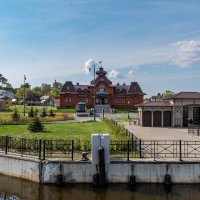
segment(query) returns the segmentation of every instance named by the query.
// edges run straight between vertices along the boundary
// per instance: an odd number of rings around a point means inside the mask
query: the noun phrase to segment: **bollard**
[[[131,175],[129,179],[130,190],[133,191],[137,190],[136,189],[136,176],[135,175]]]

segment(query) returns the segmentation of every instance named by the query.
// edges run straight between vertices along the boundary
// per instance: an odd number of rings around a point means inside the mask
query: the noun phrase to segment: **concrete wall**
[[[8,155],[0,155],[0,173],[3,174],[10,176],[21,178],[29,180],[36,182],[39,182],[40,180],[40,162],[36,160],[20,157]]]
[[[193,162],[148,162],[144,162],[138,161],[136,162],[113,162],[106,166],[106,170],[107,180],[110,183],[127,183],[129,180],[129,176],[133,173],[136,177],[136,181],[142,183],[164,183],[164,177],[167,173],[170,174],[174,183],[200,183],[200,162],[195,163]],[[64,162],[60,164],[56,162],[49,162],[43,164],[43,171],[42,182],[47,183],[56,183],[56,176],[61,172],[64,176],[64,181],[70,183],[92,183],[93,175],[97,172],[94,164],[88,163],[78,162],[80,163],[64,163]],[[62,170],[59,169],[61,165]]]
[[[21,157],[17,157],[9,155],[0,155],[0,173],[6,175],[20,178],[25,179],[36,182],[49,183],[56,183],[57,175],[62,174],[64,177],[64,182],[69,183],[92,183],[93,179],[93,176],[96,172],[96,166],[89,162],[85,162],[53,161],[40,161]],[[171,175],[172,181],[174,183],[200,183],[200,162],[177,162],[173,161],[167,162],[156,162],[144,160],[137,160],[129,162],[122,162],[116,161],[106,165],[106,174],[108,183],[128,183],[130,175],[133,174],[136,176],[136,182],[143,183],[164,183],[164,178],[167,173]]]

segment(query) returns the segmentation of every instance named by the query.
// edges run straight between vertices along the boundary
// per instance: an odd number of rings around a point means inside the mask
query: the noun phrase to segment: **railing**
[[[198,125],[190,124],[188,127],[188,134],[191,134],[199,136],[200,134],[200,125]]]
[[[171,140],[142,140],[137,138],[131,137],[131,140],[110,140],[110,159],[122,159],[128,161],[133,158],[151,158],[155,160],[168,158],[173,159],[179,159],[180,161],[183,159],[200,158],[200,141],[193,141]],[[17,138],[5,136],[0,136],[0,150],[2,153],[15,155],[20,156],[26,156],[35,158],[43,160],[48,159],[54,159],[79,160],[81,159],[82,153],[83,151],[87,151],[90,155],[90,140],[87,141],[81,145],[77,141],[71,140],[45,140],[35,139]]]
[[[185,158],[200,158],[200,141],[180,141],[182,140],[174,141],[168,141],[164,140],[156,141],[133,140],[131,141],[111,141],[110,144],[110,154],[111,158],[122,158],[127,160],[127,161],[131,159],[132,158],[151,158],[155,159],[153,160],[170,158],[171,159],[175,158],[180,160],[181,161]]]
[[[0,151],[5,153],[6,154],[15,154],[23,156],[35,157],[39,159],[54,158],[66,158],[72,160],[73,160],[74,142],[73,140],[46,140],[36,139],[18,138],[6,136],[1,136],[0,139]]]

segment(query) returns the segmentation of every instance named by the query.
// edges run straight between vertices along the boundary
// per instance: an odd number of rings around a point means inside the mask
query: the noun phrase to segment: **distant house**
[[[1,88],[0,93],[0,99],[8,100],[12,100],[14,97],[14,93],[13,93],[9,91],[3,90]]]
[[[6,108],[6,101],[1,99],[0,100],[0,110],[5,110]]]
[[[54,103],[53,102],[51,97],[49,96],[42,96],[40,99],[41,105],[44,106],[53,106]]]
[[[54,99],[52,100],[53,102],[55,107],[60,107],[60,99]]]
[[[167,100],[152,102],[143,103],[136,106],[138,107],[139,125],[143,126],[154,127],[187,127],[188,123],[199,124],[200,124],[200,93],[198,92],[179,92]]]
[[[153,96],[152,96],[150,100],[153,102],[158,102],[162,101],[163,96],[159,93],[157,95]]]

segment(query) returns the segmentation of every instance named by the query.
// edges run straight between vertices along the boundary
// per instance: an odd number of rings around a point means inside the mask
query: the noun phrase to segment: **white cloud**
[[[96,61],[92,59],[88,59],[85,63],[85,65],[84,69],[85,73],[89,73],[90,69],[93,70],[92,67],[95,67],[93,66],[98,67],[99,67],[99,65]]]
[[[130,77],[134,76],[136,73],[134,70],[129,70],[128,75]]]
[[[184,41],[179,41],[175,43],[171,44],[171,45],[170,49],[166,52],[161,54],[160,55],[165,57],[168,61],[171,64],[176,65],[183,68],[195,66],[200,65],[200,41],[196,40],[188,40]]]
[[[110,78],[119,79],[123,79],[124,78],[122,74],[120,74],[120,72],[116,70],[112,69],[114,70],[111,70],[108,74],[109,79]]]

